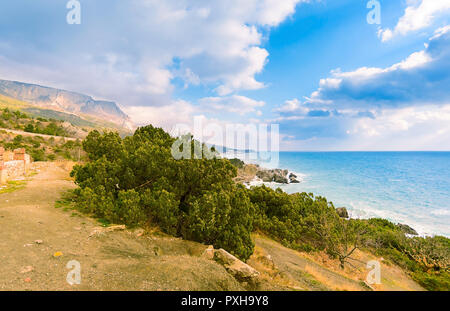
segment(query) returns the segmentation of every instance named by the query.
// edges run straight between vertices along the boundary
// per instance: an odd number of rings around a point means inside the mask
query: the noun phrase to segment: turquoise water
[[[337,207],[343,206],[347,207],[352,217],[380,217],[388,219],[394,222],[406,223],[414,228],[421,234],[433,235],[438,234],[450,237],[450,152],[280,152],[278,167],[288,169],[299,174],[303,180],[301,184],[275,185],[271,187],[279,187],[289,193],[298,192],[312,192],[316,195],[324,196]]]

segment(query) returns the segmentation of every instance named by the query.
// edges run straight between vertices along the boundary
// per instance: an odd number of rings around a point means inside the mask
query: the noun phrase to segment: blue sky
[[[89,1],[81,0],[81,25],[69,25],[66,21],[66,0],[16,1],[3,1],[0,5],[0,78],[41,84],[86,93],[97,98],[116,101],[137,124],[151,123],[169,129],[178,124],[192,124],[194,116],[201,116],[205,121],[223,125],[229,123],[267,123],[280,125],[282,150],[450,150],[450,0],[380,0],[381,24],[368,24],[366,17],[370,10],[366,6],[369,0],[283,0],[227,0],[198,1],[178,0]]]

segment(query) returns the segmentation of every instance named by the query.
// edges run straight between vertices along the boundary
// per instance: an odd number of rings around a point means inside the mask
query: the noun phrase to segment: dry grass
[[[386,262],[381,258],[360,250],[355,251],[352,257],[351,265],[346,265],[344,269],[341,269],[339,260],[335,259],[330,259],[328,255],[323,252],[311,253],[300,252],[284,247],[272,240],[260,234],[255,234],[254,238],[256,245],[256,250],[251,265],[262,271],[264,275],[275,283],[289,287],[292,284],[310,290],[316,290],[325,289],[334,290],[357,291],[372,289],[379,291],[419,291],[424,289],[411,279],[400,267]],[[381,266],[381,284],[368,286],[365,282],[369,271],[366,267],[366,263],[372,260],[376,260],[380,262]],[[263,269],[260,258],[271,255],[275,266],[267,271]],[[285,276],[280,281],[276,279],[274,271]]]

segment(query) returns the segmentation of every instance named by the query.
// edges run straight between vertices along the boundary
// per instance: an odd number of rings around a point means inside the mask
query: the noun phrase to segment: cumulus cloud
[[[450,150],[450,104],[436,106],[434,105],[408,107],[396,109],[385,109],[380,111],[375,119],[365,118],[358,119],[349,129],[347,133],[349,137],[347,145],[352,149],[389,150]]]
[[[295,98],[295,99],[285,101],[283,105],[274,110],[286,118],[291,119],[302,119],[308,117],[327,117],[333,114],[338,114],[337,110],[332,111],[325,109],[314,107],[317,106],[310,103],[310,99],[307,98],[308,101],[302,102]]]
[[[283,1],[269,0],[202,0],[198,1],[178,0],[139,0],[125,1],[115,0],[81,1],[82,25],[67,25],[65,3],[58,5],[51,1],[35,3],[21,0],[2,4],[2,13],[8,17],[0,19],[0,49],[1,61],[0,74],[2,78],[21,80],[77,90],[100,98],[115,99],[123,106],[134,106],[171,104],[170,97],[174,87],[173,78],[184,80],[184,86],[204,84],[212,86],[221,97],[242,90],[255,90],[266,86],[254,76],[261,72],[267,62],[269,53],[261,47],[265,30],[278,25],[294,12],[297,4],[307,0],[287,0]]]
[[[301,103],[297,98],[293,98],[295,99],[285,101],[285,103],[280,107],[274,110],[283,113],[290,113],[295,112],[301,109],[304,109],[301,107]]]
[[[320,80],[318,89],[303,100],[296,99],[288,100],[274,111],[279,115],[271,121],[280,123],[280,129],[289,138],[282,141],[282,149],[297,150],[450,150],[450,144],[450,67],[450,27],[446,26],[438,29],[426,44],[424,50],[413,53],[402,61],[386,68],[364,67],[348,72],[333,70],[330,77]]]
[[[326,151],[347,150],[351,151],[364,150],[374,151],[381,150],[403,151],[408,150],[450,150],[450,103],[443,105],[436,105],[416,106],[400,108],[385,108],[376,110],[366,115],[362,114],[357,117],[349,113],[343,113],[336,115],[331,115],[322,119],[293,116],[289,117],[282,117],[276,121],[280,123],[280,127],[285,135],[281,143],[281,150],[322,150]]]
[[[128,114],[137,125],[144,125],[151,124],[165,129],[166,130],[170,130],[174,124],[191,124],[196,110],[195,106],[188,102],[183,100],[174,100],[168,104],[160,106],[138,106],[124,107],[124,111]]]
[[[450,100],[450,62],[450,29],[446,27],[438,30],[425,46],[424,50],[412,54],[403,61],[386,68],[368,67],[363,67],[351,72],[332,71],[331,76],[320,81],[319,88],[311,95],[310,102],[323,105],[345,107],[363,107],[367,108],[376,107],[396,107],[408,105],[422,105],[427,103],[434,104],[440,102],[444,103]]]
[[[256,109],[265,105],[265,101],[258,101],[244,96],[236,95],[226,97],[209,97],[200,99],[199,102],[203,111],[207,110],[224,111],[241,115],[244,115],[249,113],[254,112],[260,115]]]
[[[194,119],[200,117],[204,118],[205,122],[212,122],[219,123],[218,119],[204,116],[208,113],[212,115],[216,114],[221,117],[220,125],[231,122],[226,120],[225,113],[230,113],[231,118],[236,122],[236,115],[243,116],[253,112],[256,116],[261,116],[261,111],[257,109],[265,105],[265,101],[259,101],[243,96],[235,95],[224,97],[209,97],[203,98],[194,103],[189,102],[181,99],[168,101],[166,105],[146,106],[127,106],[123,107],[124,111],[132,118],[137,125],[143,125],[152,124],[170,131],[174,125],[179,124],[192,126]]]
[[[409,33],[423,29],[432,25],[433,23],[438,17],[443,16],[449,12],[450,8],[450,1],[446,0],[409,0],[403,16],[399,20],[396,26],[392,29],[387,28],[385,29],[380,29],[378,34],[382,41],[387,41],[398,35],[405,35]]]

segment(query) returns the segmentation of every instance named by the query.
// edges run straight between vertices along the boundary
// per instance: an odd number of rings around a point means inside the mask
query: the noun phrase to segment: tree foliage
[[[158,224],[165,232],[188,239],[212,244],[216,247],[221,247],[244,259],[251,255],[254,246],[249,235],[253,229],[252,206],[244,189],[233,182],[232,178],[236,176],[236,169],[228,160],[207,156],[176,160],[171,153],[175,139],[161,129],[149,125],[138,129],[133,135],[123,139],[116,133],[111,132],[102,134],[97,131],[92,131],[83,142],[83,147],[91,161],[75,167],[72,174],[80,187],[77,191],[80,209],[113,222],[121,222],[132,226],[151,220]],[[194,151],[211,152],[190,136],[183,138]]]

